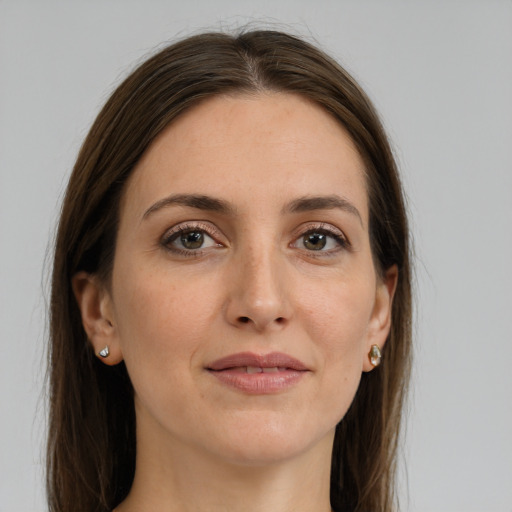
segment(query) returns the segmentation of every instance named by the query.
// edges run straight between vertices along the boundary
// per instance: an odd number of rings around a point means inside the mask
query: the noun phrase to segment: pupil
[[[189,232],[181,235],[181,241],[184,247],[188,249],[196,249],[201,247],[204,241],[204,237],[203,233],[199,232]]]
[[[307,249],[314,250],[320,250],[324,248],[326,244],[326,235],[319,233],[312,233],[304,237],[304,244]]]

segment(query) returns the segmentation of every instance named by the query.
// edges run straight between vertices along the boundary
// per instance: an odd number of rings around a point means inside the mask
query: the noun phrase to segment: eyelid
[[[308,222],[300,225],[298,228],[294,230],[292,246],[302,237],[311,232],[320,232],[328,235],[334,238],[338,242],[340,250],[348,250],[352,249],[352,244],[344,232],[337,227],[331,224],[323,222]],[[338,251],[329,250],[331,251],[317,251],[319,252],[313,255],[314,251],[307,251],[309,255],[310,252],[313,257],[319,257],[331,254]]]
[[[167,250],[174,253],[186,255],[201,255],[205,250],[209,249],[209,247],[202,249],[193,250],[181,249],[177,247],[171,249],[170,245],[174,238],[181,233],[184,233],[190,231],[201,231],[214,240],[218,246],[222,246],[225,244],[219,240],[225,238],[221,231],[212,224],[205,221],[192,221],[188,220],[177,224],[166,230],[161,238],[159,243]]]
[[[171,238],[175,234],[187,231],[192,231],[194,230],[203,231],[212,236],[222,237],[222,235],[218,229],[212,224],[208,222],[204,221],[200,221],[188,220],[177,224],[166,230],[161,239],[167,239]]]
[[[304,223],[297,227],[294,231],[294,236],[298,237],[310,231],[318,230],[326,232],[334,235],[344,239],[348,241],[348,239],[344,232],[339,228],[332,224],[321,221],[309,221]]]

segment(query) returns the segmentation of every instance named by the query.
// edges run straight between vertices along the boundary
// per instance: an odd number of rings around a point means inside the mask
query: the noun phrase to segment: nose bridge
[[[236,270],[233,275],[232,290],[228,312],[230,321],[238,326],[245,325],[258,331],[277,326],[281,326],[289,319],[290,309],[284,284],[286,278],[285,261],[276,244],[272,243],[253,240],[241,249],[237,259]]]
[[[249,251],[249,256],[246,261],[247,263],[242,266],[242,271],[245,276],[245,289],[249,302],[258,307],[270,306],[279,302],[278,298],[280,294],[278,279],[279,272],[277,271],[278,261],[278,256],[272,248],[266,248],[258,247]]]

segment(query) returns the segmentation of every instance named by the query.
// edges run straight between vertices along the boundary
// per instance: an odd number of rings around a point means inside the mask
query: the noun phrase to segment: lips
[[[248,352],[233,354],[215,361],[208,366],[208,370],[219,371],[236,368],[259,368],[263,370],[275,368],[285,370],[307,371],[308,369],[306,365],[300,361],[286,354],[275,352],[263,355],[259,355]]]
[[[309,368],[299,360],[286,354],[276,352],[262,355],[247,352],[230,355],[217,360],[208,365],[206,369],[221,383],[242,392],[250,394],[269,394],[284,391],[294,386],[309,372]]]
[[[231,369],[234,371],[238,371],[241,373],[248,373],[252,374],[257,373],[275,373],[285,371],[289,368],[283,367],[270,367],[248,366],[242,366],[233,368]]]

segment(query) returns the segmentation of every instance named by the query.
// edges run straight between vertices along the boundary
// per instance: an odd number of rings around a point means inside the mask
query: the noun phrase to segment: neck
[[[141,434],[137,438],[137,465],[133,485],[128,497],[114,512],[130,512],[152,510],[159,510],[163,512],[224,512],[228,511],[261,512],[275,511],[284,512],[331,512],[329,495],[331,455],[333,436],[329,435],[322,439],[308,450],[287,460],[255,465],[247,465],[218,459],[194,448],[173,443],[159,444]]]

